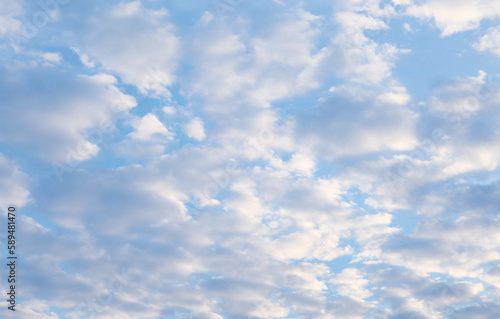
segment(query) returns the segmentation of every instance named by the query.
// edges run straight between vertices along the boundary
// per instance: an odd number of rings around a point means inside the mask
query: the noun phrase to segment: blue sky
[[[0,2],[0,190],[4,230],[8,205],[17,207],[19,268],[18,303],[16,314],[0,306],[1,318],[186,318],[197,319],[298,318],[304,319],[363,318],[497,318],[500,311],[500,245],[499,228],[500,102],[500,4],[495,0],[351,0],[347,1],[223,0],[187,1],[4,0]],[[7,296],[6,267],[1,267],[0,292]],[[0,232],[0,243],[6,247],[6,233]]]

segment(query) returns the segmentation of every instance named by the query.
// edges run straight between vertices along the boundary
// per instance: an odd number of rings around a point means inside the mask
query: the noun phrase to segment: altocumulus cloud
[[[1,1],[0,6],[0,178],[0,201],[5,225],[7,206],[17,206],[19,242],[19,285],[16,313],[0,306],[1,318],[190,318],[195,319],[246,318],[477,318],[494,319],[500,315],[499,152],[500,121],[499,32],[500,5],[494,0],[462,1],[429,0],[291,1],[91,1]],[[7,277],[1,277],[0,292],[7,297]],[[5,248],[7,232],[1,231],[0,242]]]

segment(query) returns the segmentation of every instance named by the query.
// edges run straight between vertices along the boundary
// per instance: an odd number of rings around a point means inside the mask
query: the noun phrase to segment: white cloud
[[[2,181],[0,192],[0,206],[5,210],[10,205],[14,205],[15,208],[19,208],[25,205],[28,201],[29,195],[30,193],[28,189],[29,181],[28,177],[25,173],[21,171],[19,166],[13,161],[9,159],[0,153],[0,173]]]
[[[135,105],[135,99],[122,93],[115,85],[116,81],[114,77],[102,74],[92,76],[82,75],[70,75],[54,68],[46,68],[33,62],[16,62],[6,66],[2,66],[5,75],[1,90],[4,97],[5,106],[2,110],[3,116],[11,119],[8,124],[2,126],[0,130],[0,142],[15,148],[22,148],[33,156],[37,156],[49,161],[57,161],[66,165],[90,158],[96,154],[105,135],[110,134],[113,130],[115,120]],[[41,85],[39,79],[48,76],[52,80]],[[8,81],[15,74],[17,81]],[[17,94],[22,89],[23,95]]]
[[[310,154],[304,153],[296,153],[292,155],[292,156],[289,162],[290,169],[292,172],[296,172],[304,176],[311,177],[315,171],[316,165],[314,159]]]
[[[35,319],[59,319],[60,317],[54,312],[50,310],[51,305],[48,301],[32,300],[27,300],[17,305],[16,310],[16,315],[19,315]],[[10,316],[5,318],[11,318]]]
[[[20,31],[22,24],[19,18],[24,12],[22,1],[10,0],[5,0],[0,3],[0,12],[2,12],[0,15],[0,36],[6,36],[10,33],[15,33],[16,35]]]
[[[481,51],[489,51],[494,54],[499,55],[500,55],[500,27],[490,27],[484,36],[480,38],[479,42],[475,43],[473,46],[476,50]]]
[[[318,36],[320,29],[312,27],[319,22],[321,18],[301,9],[297,9],[297,11],[289,15],[278,24],[273,25],[272,29],[264,35],[253,40],[252,46],[255,51],[256,59],[259,64],[266,64],[277,63],[286,65],[287,67],[306,66],[313,62],[311,54],[316,49],[315,40]]]
[[[162,108],[162,111],[167,115],[173,115],[177,112],[176,111],[175,107],[171,106],[166,106]]]
[[[135,127],[135,131],[129,134],[130,138],[134,140],[147,141],[152,139],[158,136],[170,136],[171,134],[163,124],[158,119],[154,114],[150,113],[142,117]]]
[[[373,294],[364,287],[369,284],[369,281],[363,277],[363,275],[358,269],[354,268],[346,268],[329,280],[329,282],[338,286],[337,289],[338,293],[344,296],[348,296],[359,299],[365,299],[371,296]]]
[[[81,39],[80,54],[83,63],[88,66],[94,65],[88,60],[87,55],[99,62],[105,70],[118,75],[125,82],[135,85],[142,93],[163,96],[171,96],[167,88],[175,81],[174,73],[180,52],[180,41],[176,35],[173,25],[166,21],[167,14],[166,10],[151,10],[144,8],[140,1],[119,4],[108,12],[98,14],[99,18],[88,19],[84,29],[75,31]]]
[[[62,58],[60,54],[56,52],[48,52],[42,54],[42,58],[49,62],[53,63],[58,64],[61,62]]]
[[[141,118],[134,117],[129,120],[129,124],[133,126],[134,130],[130,133],[120,142],[114,145],[114,149],[117,154],[132,159],[151,159],[164,153],[168,144],[174,140],[174,133],[168,130],[155,114],[149,113]]]
[[[494,0],[478,0],[474,1],[462,0],[426,0],[422,2],[403,3],[407,6],[405,14],[423,19],[433,19],[436,25],[440,30],[442,36],[448,36],[463,31],[475,29],[479,26],[481,21],[485,19],[493,19],[500,16],[500,4]]]
[[[319,85],[314,78],[309,78],[308,71],[317,58],[318,51],[315,46],[319,32],[318,24],[319,18],[302,9],[298,8],[278,16],[278,20],[272,23],[269,30],[264,30],[250,37],[222,28],[215,22],[210,22],[193,40],[193,49],[199,52],[194,62],[198,66],[186,85],[192,93],[207,99],[206,109],[215,112],[220,112],[220,105],[226,105],[225,111],[232,111],[236,109],[249,106],[262,108],[269,107],[272,102],[287,97],[292,94],[304,92]]]
[[[332,71],[348,83],[350,82],[367,85],[378,85],[391,80],[391,69],[399,55],[410,52],[406,49],[401,49],[390,43],[378,43],[365,35],[365,30],[375,30],[380,32],[389,28],[384,21],[395,15],[391,6],[380,8],[376,1],[360,2],[354,3],[346,3],[343,9],[334,13],[334,22],[338,25],[339,31],[332,39],[330,44],[325,49],[325,58],[320,65],[325,70]],[[389,82],[388,86],[395,86]]]
[[[83,53],[77,48],[72,48],[73,51],[78,54],[79,57],[82,64],[89,68],[91,68],[95,67],[95,62],[88,57],[89,56]]]
[[[442,118],[439,127],[444,133],[443,139],[435,145],[434,162],[443,167],[442,175],[451,176],[473,171],[492,171],[498,166],[499,160],[497,137],[500,133],[494,124],[500,120],[498,111],[495,105],[500,100],[500,96],[495,83],[491,83],[490,78],[485,72],[480,71],[478,77],[458,78],[450,83],[440,86],[434,91],[434,95],[429,102],[428,106],[432,113]],[[488,118],[490,123],[485,125],[484,118]]]
[[[403,69],[395,67],[403,50],[399,36],[388,28],[415,24],[389,3],[370,0],[331,3],[316,1],[291,6],[281,1],[236,3],[223,19],[199,4],[187,2],[158,3],[154,1],[109,3],[92,0],[68,4],[57,19],[29,43],[29,50],[2,66],[0,82],[1,114],[6,120],[0,130],[0,176],[4,182],[0,203],[26,206],[19,223],[25,258],[23,315],[30,318],[89,317],[93,308],[103,318],[167,317],[213,319],[229,317],[376,318],[408,318],[417,314],[426,318],[493,316],[500,282],[498,194],[498,104],[500,97],[486,72],[433,86],[432,97],[421,102]],[[471,10],[487,1],[454,4],[443,0],[413,1],[399,0],[392,3],[406,6],[406,14],[434,20],[444,35],[474,27],[484,9]],[[68,157],[75,162],[88,161],[56,183],[50,172],[50,161],[65,161]],[[421,146],[437,127],[444,134],[424,151]],[[495,43],[486,38],[476,49],[494,50]],[[387,44],[369,35],[387,30]],[[106,293],[112,293],[105,306],[99,307]],[[398,183],[387,183],[390,174],[397,176]],[[129,112],[137,103],[132,95],[142,99],[134,112]],[[17,20],[21,11],[5,14]]]
[[[205,134],[203,121],[202,120],[198,118],[194,118],[185,125],[184,128],[185,132],[188,136],[189,137],[197,140],[200,141],[204,140],[206,136]]]
[[[481,233],[487,232],[498,223],[498,217],[488,218],[481,218],[477,216],[469,216],[465,215],[452,222],[429,220],[419,226],[414,235],[400,238],[399,244],[393,243],[389,244],[383,257],[388,263],[404,266],[418,273],[428,274],[433,272],[447,274],[457,278],[466,277],[479,278],[483,271],[483,265],[496,260],[500,257],[498,250],[500,243],[498,236],[493,236],[489,238],[482,238]]]
[[[411,150],[417,142],[415,134],[416,114],[406,108],[405,103],[408,98],[403,90],[396,93],[388,92],[374,98],[371,93],[361,89],[355,89],[351,92],[341,89],[336,89],[332,96],[321,102],[314,112],[309,112],[300,116],[298,122],[297,140],[305,146],[312,148],[313,154],[333,158],[343,156],[357,155],[389,149],[398,150]]]

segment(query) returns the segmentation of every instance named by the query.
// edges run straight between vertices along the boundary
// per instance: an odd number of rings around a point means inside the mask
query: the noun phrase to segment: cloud
[[[323,72],[327,71],[332,72],[347,83],[353,83],[371,86],[388,82],[386,86],[394,86],[392,76],[391,69],[400,55],[410,52],[410,49],[402,49],[391,43],[379,43],[366,36],[366,31],[372,31],[381,32],[388,29],[386,22],[396,15],[393,8],[389,5],[381,8],[373,2],[346,3],[335,10],[333,17],[334,24],[339,31],[335,33],[328,46],[324,48],[324,58],[320,65]]]
[[[95,17],[88,19],[81,30],[71,30],[81,39],[79,47],[80,56],[84,64],[91,67],[94,63],[89,61],[88,57],[100,63],[103,69],[119,76],[124,82],[136,86],[142,94],[150,94],[158,96],[171,96],[167,87],[174,83],[175,79],[174,73],[181,48],[180,40],[175,34],[174,26],[167,21],[168,12],[164,10],[150,10],[145,8],[140,1],[121,3],[102,13],[96,13]]]
[[[20,170],[19,165],[12,160],[0,153],[0,174],[3,181],[0,191],[0,207],[6,208],[13,204],[15,208],[19,208],[23,206],[28,202],[30,193],[29,190],[29,179],[27,174]]]
[[[195,118],[188,122],[184,127],[185,132],[188,136],[189,137],[199,141],[203,141],[206,137],[206,135],[204,129],[203,121],[199,118]]]
[[[130,133],[120,142],[114,145],[113,146],[115,153],[123,157],[126,157],[132,159],[148,159],[163,154],[165,151],[167,146],[171,144],[174,140],[175,133],[166,128],[156,115],[152,113],[149,113],[141,118],[137,117],[131,117],[127,122],[135,129]]]
[[[48,52],[43,54],[42,53],[42,58],[51,63],[58,64],[61,62],[62,58],[59,53],[55,52]]]
[[[483,217],[465,214],[451,223],[437,220],[429,220],[419,226],[411,237],[401,238],[399,243],[386,250],[385,256],[390,263],[404,266],[417,272],[427,273],[436,272],[448,274],[454,277],[479,277],[483,271],[483,265],[498,259],[497,249],[499,244],[496,238],[480,239],[480,232],[488,232],[489,228],[497,224],[497,216]],[[460,253],[455,249],[460,245]],[[419,262],[415,263],[418,258]]]
[[[149,113],[140,119],[139,123],[136,124],[135,131],[129,134],[129,137],[133,140],[145,141],[150,140],[157,136],[167,136],[172,135],[163,124],[158,119],[154,114]]]
[[[500,55],[500,28],[496,27],[492,27],[490,28],[489,28],[484,36],[480,38],[479,42],[475,43],[473,46],[476,50],[481,51],[488,51],[494,54],[499,55]]]
[[[99,146],[95,143],[113,130],[115,120],[135,105],[135,99],[122,93],[115,85],[117,81],[114,77],[104,74],[90,76],[84,75],[71,75],[54,67],[40,65],[34,61],[28,62],[17,61],[9,66],[3,65],[4,74],[1,91],[5,107],[1,110],[2,116],[12,119],[0,128],[0,143],[13,149],[21,149],[32,157],[39,157],[47,161],[57,161],[62,163],[71,164],[89,159],[97,154]],[[47,77],[51,78],[50,82],[42,80]]]
[[[352,268],[346,268],[340,273],[334,276],[329,282],[339,286],[338,287],[337,290],[339,294],[345,296],[349,296],[356,299],[365,299],[373,295],[364,287],[370,282],[364,278],[358,269]]]
[[[436,25],[441,32],[441,36],[445,37],[457,33],[478,28],[482,20],[487,19],[494,19],[500,16],[500,7],[497,1],[491,0],[484,0],[472,1],[462,0],[458,1],[440,0],[427,0],[422,2],[408,1],[395,3],[406,6],[406,14],[415,17],[422,19],[433,19]]]
[[[221,111],[217,106],[222,104],[227,106],[224,110],[231,111],[248,106],[260,108],[268,108],[273,101],[285,98],[292,94],[305,92],[318,86],[314,78],[310,78],[308,73],[312,63],[318,58],[318,50],[316,44],[318,40],[320,19],[299,7],[276,15],[278,20],[270,24],[269,29],[258,31],[253,35],[249,37],[235,30],[223,29],[214,21],[209,22],[192,40],[192,50],[199,53],[193,56],[193,62],[197,67],[186,85],[190,93],[207,99],[205,109],[214,112]],[[254,21],[253,28],[259,27]]]
[[[414,130],[417,115],[405,107],[399,98],[392,97],[394,93],[385,93],[377,97],[369,92],[355,89],[352,93],[341,88],[334,91],[332,95],[320,103],[313,112],[308,112],[300,116],[298,120],[297,140],[313,149],[313,153],[330,158],[357,155],[389,149],[401,151],[411,149],[417,142]]]
[[[3,12],[0,16],[0,36],[4,37],[12,33],[18,33],[23,23],[19,20],[19,16],[23,14],[24,10],[22,2],[13,0],[2,1],[0,5],[0,12]]]
[[[479,305],[470,306],[463,309],[455,310],[452,314],[452,318],[457,319],[474,318],[483,319],[490,318],[496,315],[500,309],[498,305],[492,302],[485,302]]]
[[[95,67],[95,62],[91,59],[87,55],[83,53],[77,48],[72,48],[73,51],[78,54],[79,57],[82,64],[89,68],[91,68]]]
[[[428,40],[428,34],[417,32],[403,39],[404,26],[434,22],[444,36],[456,34],[457,39],[468,39],[458,33],[496,16],[496,3],[485,1],[453,3],[441,0],[381,2],[377,0],[293,3],[215,2],[229,6],[221,16],[208,3],[137,1],[88,2],[68,2],[33,38],[12,52],[0,47],[8,62],[1,64],[0,95],[3,102],[0,113],[5,120],[0,129],[0,176],[2,180],[0,203],[19,205],[19,233],[24,253],[20,313],[29,318],[230,318],[437,318],[490,317],[495,313],[500,277],[498,191],[498,87],[490,67],[473,60],[459,60],[443,55],[462,49],[457,41],[447,42],[451,49],[436,53],[450,62],[444,73],[461,75],[436,84],[423,95],[421,83],[414,85],[414,75],[433,76],[435,56],[417,60],[402,56]],[[38,4],[5,2],[0,19],[0,36],[20,26],[12,24],[2,30],[3,17],[33,16]],[[495,50],[494,27],[475,46],[477,50]],[[59,163],[65,178],[55,179],[52,163]],[[13,316],[0,308],[1,317]],[[378,32],[385,38],[370,36]]]
[[[434,162],[443,166],[442,175],[449,176],[461,174],[466,172],[483,170],[492,171],[498,166],[497,139],[498,132],[494,123],[500,118],[495,105],[500,98],[497,86],[484,71],[480,71],[478,77],[458,78],[435,89],[433,98],[429,102],[429,108],[434,116],[439,116],[441,120],[436,128],[440,129],[444,135],[440,142],[435,145]],[[485,121],[486,117],[490,120]]]

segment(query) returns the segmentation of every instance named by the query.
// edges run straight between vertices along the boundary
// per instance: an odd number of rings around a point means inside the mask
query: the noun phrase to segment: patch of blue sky
[[[395,227],[401,229],[402,234],[407,235],[412,234],[414,230],[421,222],[425,220],[425,217],[418,215],[412,210],[396,210],[392,212],[392,218],[390,226]]]
[[[399,49],[408,49],[412,52],[400,54],[398,61],[394,67],[394,74],[408,90],[412,96],[415,103],[430,98],[435,88],[457,77],[468,77],[477,76],[479,70],[484,70],[492,74],[500,73],[500,66],[497,62],[497,58],[488,53],[478,52],[471,46],[477,42],[487,25],[494,25],[494,21],[484,22],[483,30],[466,31],[445,37],[440,37],[440,31],[434,26],[409,17],[402,19],[395,19],[389,22],[390,29],[374,32],[374,41],[396,45]],[[406,23],[412,30],[404,29]],[[370,37],[370,31],[366,31],[366,35]]]
[[[375,214],[379,212],[373,208],[365,204],[365,200],[370,197],[366,193],[362,192],[358,187],[351,187],[345,194],[341,196],[344,201],[353,205],[354,205],[355,212],[362,214]]]
[[[51,220],[51,218],[37,209],[37,205],[34,203],[29,203],[24,207],[23,206],[21,215],[27,217],[32,218],[39,224],[46,229],[50,231],[52,236],[56,236],[60,235],[58,226]],[[23,230],[21,227],[20,231],[22,235]]]
[[[337,274],[341,272],[346,268],[357,267],[361,264],[357,262],[352,262],[354,256],[350,255],[344,255],[334,259],[331,261],[324,262],[324,264],[328,266],[330,268],[330,272]],[[354,247],[359,245],[353,240],[349,240],[349,246]]]
[[[415,228],[421,221],[425,220],[425,218],[416,214],[414,210],[405,210],[399,209],[391,212],[392,218],[390,226],[395,227],[401,229],[403,234],[411,234]],[[356,187],[351,187],[346,194],[341,196],[345,202],[351,203],[355,212],[359,214],[376,214],[381,212],[381,211],[370,206],[365,203],[366,199],[370,196],[361,191]]]

